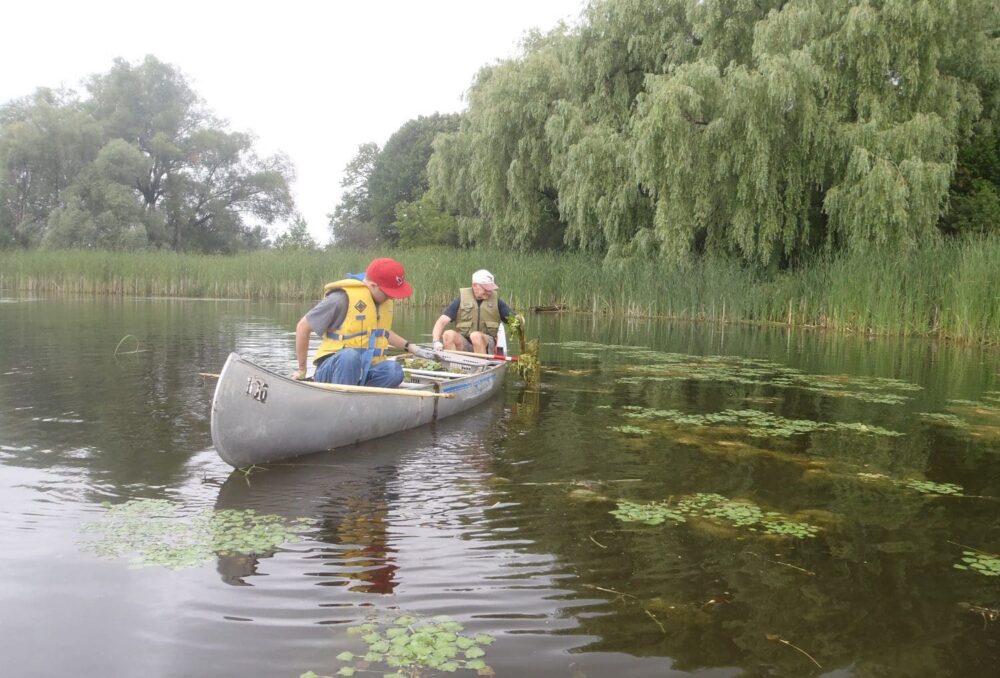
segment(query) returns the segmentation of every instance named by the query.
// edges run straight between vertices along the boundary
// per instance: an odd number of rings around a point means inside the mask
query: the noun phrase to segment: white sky
[[[373,141],[382,146],[403,123],[420,115],[464,110],[463,96],[480,66],[515,54],[520,39],[529,28],[552,29],[560,19],[576,21],[587,0],[287,0],[281,1],[181,0],[153,3],[95,0],[88,2],[29,0],[4,7],[4,33],[0,41],[0,104],[32,93],[38,87],[69,87],[82,93],[81,81],[91,74],[108,72],[117,56],[136,64],[148,53],[178,68],[215,114],[229,121],[231,130],[255,133],[260,155],[281,150],[290,157],[298,173],[294,188],[297,206],[318,243],[328,242],[328,216],[340,199],[342,170],[363,142]]]

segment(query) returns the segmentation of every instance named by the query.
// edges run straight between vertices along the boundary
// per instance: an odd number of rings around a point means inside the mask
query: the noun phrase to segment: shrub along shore
[[[500,280],[503,297],[519,309],[562,308],[566,311],[715,322],[750,322],[819,327],[837,331],[883,335],[929,336],[995,345],[1000,344],[1000,237],[941,242],[915,251],[905,258],[873,250],[821,260],[794,271],[760,275],[727,260],[706,258],[683,268],[666,268],[658,261],[610,263],[598,256],[545,252],[523,253],[483,249],[419,248],[373,252],[352,250],[308,251],[264,251],[234,256],[182,255],[166,252],[50,251],[0,251],[0,291],[13,292],[295,300],[318,298],[323,284],[350,272],[361,272],[373,256],[392,256],[403,262],[416,291],[408,304],[444,306],[475,269],[488,267]]]

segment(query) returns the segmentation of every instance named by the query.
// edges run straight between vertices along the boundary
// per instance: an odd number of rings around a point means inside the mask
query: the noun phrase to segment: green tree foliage
[[[369,248],[378,245],[379,233],[372,220],[368,190],[368,180],[372,172],[380,150],[377,144],[372,141],[360,145],[356,154],[345,167],[341,185],[344,191],[339,202],[330,218],[330,228],[333,244],[338,246],[360,248]]]
[[[409,120],[393,134],[382,148],[371,142],[361,145],[356,155],[346,167],[341,185],[345,190],[331,218],[330,226],[335,244],[356,247],[372,247],[379,244],[397,245],[401,236],[396,219],[398,206],[403,204],[405,213],[409,215],[410,241],[420,233],[428,235],[425,226],[416,227],[412,219],[431,213],[432,205],[421,200],[428,188],[428,160],[432,153],[434,140],[441,133],[457,130],[460,118],[457,114],[434,114]],[[431,235],[433,242],[457,239],[457,234],[446,236]],[[435,228],[446,223],[454,225],[455,219],[445,220],[436,217]]]
[[[33,97],[8,104],[0,112],[0,236],[19,246],[132,248],[153,247],[182,251],[231,252],[263,245],[266,225],[290,215],[294,209],[288,183],[295,177],[287,158],[280,155],[260,159],[254,152],[252,136],[226,130],[223,122],[213,117],[177,70],[151,56],[136,66],[117,59],[109,72],[91,77],[85,84],[89,97],[81,101],[71,94],[41,90]]]
[[[276,250],[287,251],[318,250],[317,244],[309,233],[307,223],[303,217],[297,216],[285,232],[280,234],[276,239],[274,245]]]
[[[397,203],[417,201],[428,188],[427,163],[432,151],[432,142],[439,133],[457,131],[460,118],[458,114],[435,114],[428,116],[421,116],[407,122],[391,136],[377,156],[368,179],[368,193],[371,216],[383,239],[393,243],[399,236],[394,224]]]
[[[395,225],[398,231],[398,244],[407,247],[429,245],[459,246],[457,219],[442,209],[438,201],[428,190],[416,200],[399,202],[396,206]]]
[[[31,247],[40,244],[44,236],[49,215],[62,204],[62,196],[73,180],[96,156],[102,144],[100,126],[83,108],[72,93],[40,89],[33,96],[11,102],[0,109],[0,243],[20,247]]]
[[[150,221],[142,204],[135,199],[134,180],[147,166],[145,157],[134,147],[121,139],[114,139],[102,148],[95,160],[81,170],[62,196],[61,205],[50,214],[42,243],[46,246],[56,248],[142,249],[149,243],[146,225]]]
[[[660,254],[676,261],[704,252],[734,254],[756,267],[791,266],[816,252],[886,246],[902,252],[937,236],[950,207],[969,215],[953,222],[952,230],[970,230],[972,221],[989,218],[998,192],[997,178],[967,153],[970,144],[983,152],[997,147],[988,127],[996,118],[1000,54],[998,10],[987,0],[936,2],[928,0],[592,0],[579,27],[527,36],[522,56],[482,69],[473,86],[459,131],[437,139],[428,168],[432,189],[460,219],[463,240],[527,248],[555,244],[619,256]],[[957,167],[969,169],[968,182],[953,184]]]

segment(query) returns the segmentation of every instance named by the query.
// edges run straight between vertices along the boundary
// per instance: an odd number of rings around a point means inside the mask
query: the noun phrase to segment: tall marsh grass
[[[404,263],[415,292],[409,303],[424,306],[444,306],[477,268],[489,268],[499,279],[502,297],[521,312],[536,307],[563,307],[569,311],[719,322],[760,322],[823,327],[844,332],[930,336],[1000,344],[1000,237],[932,244],[904,257],[873,250],[819,261],[797,271],[762,276],[725,259],[706,259],[686,267],[669,267],[656,260],[615,264],[585,254],[430,248],[372,252],[340,250],[325,252],[260,252],[238,256],[220,256],[78,251],[0,251],[0,290],[122,295],[304,300],[318,298],[324,283],[364,269],[372,256],[393,256]]]

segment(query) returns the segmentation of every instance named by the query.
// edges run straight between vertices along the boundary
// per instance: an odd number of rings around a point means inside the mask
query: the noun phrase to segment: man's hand
[[[444,346],[442,341],[438,340],[439,341],[434,341],[432,345],[435,351],[439,351],[443,350]]]
[[[293,375],[293,379],[301,381],[302,380],[306,380],[307,376],[307,369],[297,369]]]
[[[427,360],[437,360],[437,354],[431,350],[417,344],[411,343],[409,347],[410,352],[420,358]]]

